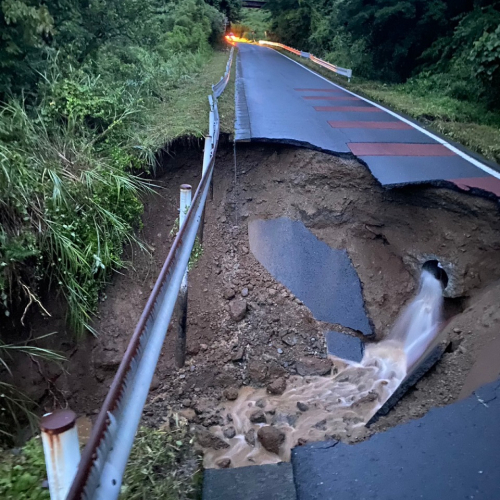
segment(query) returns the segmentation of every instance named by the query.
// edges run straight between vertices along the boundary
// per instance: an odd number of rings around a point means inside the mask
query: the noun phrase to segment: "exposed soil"
[[[334,248],[346,249],[361,279],[366,308],[378,340],[384,337],[404,304],[415,294],[422,264],[429,259],[439,259],[450,278],[444,312],[451,320],[445,331],[452,343],[442,359],[388,415],[369,428],[361,438],[425,414],[430,408],[451,403],[499,374],[500,349],[498,345],[500,314],[497,303],[500,292],[500,227],[497,202],[444,188],[415,186],[391,191],[382,189],[359,162],[284,145],[237,145],[236,171],[232,147],[220,148],[216,164],[213,199],[207,206],[203,256],[189,275],[188,354],[186,367],[178,371],[174,365],[174,332],[168,333],[143,419],[150,425],[162,426],[175,409],[200,429],[227,423],[224,408],[242,386],[264,387],[282,378],[285,385],[293,384],[300,365],[315,366],[328,363],[323,332],[333,327],[316,321],[309,310],[261,266],[249,250],[247,227],[248,220],[284,217],[302,221],[318,238]],[[172,241],[170,233],[177,215],[178,193],[180,183],[199,183],[202,152],[193,148],[169,158],[158,184],[163,188],[146,202],[143,237],[152,250],[150,257],[130,249],[131,267],[112,281],[103,300],[96,327],[100,337],[65,346],[72,355],[67,373],[56,372],[35,377],[36,367],[17,369],[37,400],[45,403],[47,409],[66,403],[80,414],[94,415],[98,411]],[[62,319],[34,323],[36,335],[62,327]],[[335,324],[333,329],[355,335],[360,334]],[[204,442],[205,448],[221,445],[221,441]],[[496,357],[488,346],[497,346]],[[487,358],[488,370],[480,370]]]

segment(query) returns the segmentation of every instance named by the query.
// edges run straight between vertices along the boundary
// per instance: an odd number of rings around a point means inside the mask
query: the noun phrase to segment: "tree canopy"
[[[265,7],[272,13],[272,29],[275,37],[284,43],[327,57],[335,63],[352,67],[357,75],[389,81],[401,82],[423,71],[460,75],[460,80],[475,90],[482,86],[480,90],[483,95],[494,101],[499,89],[500,69],[500,0],[269,0]]]

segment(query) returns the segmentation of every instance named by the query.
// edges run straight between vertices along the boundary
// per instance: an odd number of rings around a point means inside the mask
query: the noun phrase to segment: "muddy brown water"
[[[225,427],[215,426],[210,431],[228,443],[231,448],[219,450],[204,449],[204,467],[216,467],[219,460],[229,458],[233,467],[274,463],[290,460],[291,449],[302,442],[359,437],[365,433],[365,425],[392,394],[406,375],[405,355],[401,344],[383,340],[380,344],[368,345],[361,363],[348,362],[340,359],[334,359],[334,375],[327,377],[291,377],[286,390],[281,396],[270,396],[265,389],[256,390],[249,387],[242,389],[237,400],[227,405],[221,415],[227,423]],[[262,445],[258,436],[259,429],[269,424],[280,430],[283,440],[280,444],[278,453],[270,452]],[[225,439],[224,429],[233,428],[236,434],[232,439]],[[259,423],[252,423],[258,413]]]
[[[409,374],[416,370],[438,340],[442,322],[443,289],[439,280],[427,270],[423,270],[419,292],[403,311],[386,338],[378,342],[367,345],[361,362],[357,363],[333,357],[333,371],[330,377],[292,377],[283,393],[278,396],[270,396],[263,390],[242,389],[235,403],[227,405],[221,416],[228,425],[212,427],[211,432],[221,440],[227,439],[225,446],[217,446],[205,451],[204,467],[215,467],[230,460],[232,467],[267,464],[290,459],[291,449],[302,443],[327,439],[357,438],[365,433],[365,426],[394,393]],[[268,391],[281,392],[285,385],[284,381],[275,388],[269,386]]]

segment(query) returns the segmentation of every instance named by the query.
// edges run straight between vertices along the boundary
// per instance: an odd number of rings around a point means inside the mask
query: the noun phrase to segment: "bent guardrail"
[[[213,93],[210,97],[209,134],[206,138],[202,170],[202,177],[184,221],[176,237],[128,346],[94,426],[91,436],[84,450],[73,481],[65,474],[65,468],[53,463],[64,454],[57,454],[49,445],[45,456],[48,470],[61,471],[61,477],[54,477],[54,484],[65,483],[65,487],[51,488],[51,498],[59,500],[112,500],[118,498],[124,473],[161,350],[197,234],[212,178],[219,135],[219,120],[217,97],[221,95],[229,80],[234,49],[232,47],[224,76],[213,88]],[[67,429],[67,424],[62,423],[62,428],[54,430],[54,434],[62,435]]]
[[[314,56],[312,54],[298,50],[280,43],[266,41],[260,40],[259,43],[261,45],[266,45],[283,49],[293,53],[296,55],[309,59],[313,62],[325,68],[348,78],[348,81],[350,81],[352,74],[352,69],[348,69],[337,66]]]

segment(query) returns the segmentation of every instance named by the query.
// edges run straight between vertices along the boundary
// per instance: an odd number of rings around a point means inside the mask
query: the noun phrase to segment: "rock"
[[[271,421],[272,425],[279,425],[277,426],[285,425],[289,426],[294,427],[298,418],[298,415],[291,415],[287,413],[281,412],[276,412]]]
[[[241,347],[232,353],[231,358],[232,361],[239,361],[243,359],[245,351],[245,347]]]
[[[247,297],[249,292],[248,288],[243,288],[241,292],[241,296],[243,297]]]
[[[231,426],[231,427],[224,429],[223,433],[226,438],[230,439],[234,438],[234,437],[236,434],[235,428]]]
[[[230,387],[226,389],[225,389],[223,394],[228,400],[232,401],[237,399],[239,391],[238,390],[236,387]]]
[[[241,249],[243,254],[247,254],[249,253],[249,249],[245,246],[242,246]]]
[[[328,359],[309,358],[311,359],[303,359],[297,362],[295,366],[298,374],[302,376],[323,376],[329,374],[331,370],[332,366],[332,361]]]
[[[225,287],[223,291],[223,297],[228,300],[230,300],[234,298],[235,297],[235,293],[233,289],[228,287]]]
[[[229,311],[231,319],[237,322],[241,321],[245,317],[247,309],[247,304],[246,300],[233,300],[230,304],[230,309]]]
[[[267,390],[270,394],[277,395],[282,395],[286,388],[286,380],[283,378],[279,378],[267,386]]]
[[[196,433],[196,437],[198,442],[202,447],[217,450],[229,448],[230,446],[226,441],[204,429],[198,429]]]
[[[216,465],[220,468],[229,468],[231,465],[231,460],[228,458],[223,458],[216,462]]]
[[[160,384],[160,379],[155,375],[154,375],[150,386],[150,390],[153,391],[159,388]]]
[[[314,427],[321,430],[325,431],[326,429],[326,419],[324,419],[314,424],[313,428]]]
[[[297,408],[301,411],[303,412],[308,411],[309,407],[308,405],[302,402],[297,402]]]
[[[283,354],[283,350],[280,348],[277,349],[278,354]]]
[[[297,338],[297,336],[293,334],[286,334],[282,339],[284,343],[291,347],[296,345],[298,341]]]
[[[118,366],[121,362],[121,358],[124,356],[117,350],[112,350],[104,348],[97,351],[96,358],[94,364],[96,368],[100,368],[106,371],[115,371]]]
[[[202,351],[206,351],[208,349],[208,345],[204,344],[200,344],[200,348]]]
[[[195,356],[199,353],[200,349],[200,346],[198,345],[187,346],[187,354],[191,356]]]
[[[248,444],[252,446],[255,446],[256,440],[256,431],[253,429],[251,429],[245,433],[245,439]]]
[[[255,411],[251,414],[249,418],[251,423],[267,423],[266,417],[264,412],[260,409]]]
[[[266,450],[277,455],[279,454],[280,446],[284,443],[285,439],[285,433],[281,430],[275,427],[269,426],[264,426],[259,429],[257,434],[259,441]]]
[[[267,379],[268,368],[266,363],[262,361],[258,360],[251,360],[248,364],[248,374],[251,379],[259,383],[264,383]]]
[[[181,412],[178,413],[189,421],[193,421],[194,420],[196,416],[196,412],[192,409],[190,408],[179,411]]]
[[[262,398],[258,400],[257,399],[256,406],[262,409],[264,409],[266,406],[266,401]]]

